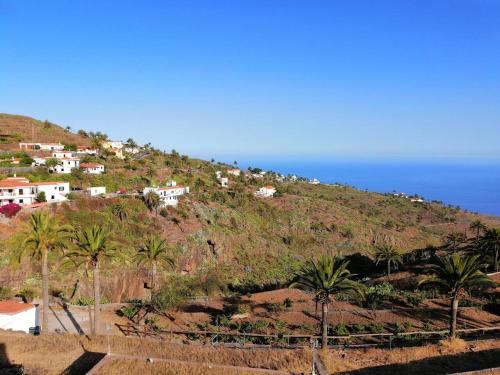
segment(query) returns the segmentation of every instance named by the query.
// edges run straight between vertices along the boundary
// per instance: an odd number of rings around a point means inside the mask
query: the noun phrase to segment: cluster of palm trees
[[[100,303],[101,299],[100,286],[100,269],[107,260],[125,259],[124,254],[118,250],[116,244],[112,241],[109,231],[99,225],[94,225],[88,228],[76,229],[69,225],[63,225],[46,211],[37,211],[31,214],[29,228],[20,247],[14,254],[12,260],[14,265],[18,265],[26,257],[41,262],[42,276],[42,332],[46,332],[48,328],[49,290],[49,267],[48,262],[50,253],[61,252],[67,260],[77,267],[84,266],[92,273],[94,296],[94,314],[92,327],[94,334],[100,334]],[[167,242],[157,236],[151,236],[138,248],[133,260],[139,265],[146,265],[150,271],[151,281],[149,288],[152,294],[156,284],[158,268],[165,266],[174,266],[174,261],[170,255],[171,248]],[[121,212],[120,216],[124,215],[120,207],[115,207],[117,211]]]
[[[330,304],[338,294],[354,293],[363,296],[366,289],[364,285],[352,279],[353,275],[348,269],[349,262],[333,255],[324,255],[316,260],[309,260],[296,275],[295,282],[290,285],[294,287],[300,287],[313,293],[314,300],[321,304],[322,311],[321,324],[322,348],[327,348],[328,324],[328,310]],[[438,259],[436,264],[432,266],[430,275],[426,276],[420,281],[419,285],[435,284],[448,294],[450,299],[450,338],[455,338],[458,306],[459,300],[473,289],[495,285],[493,281],[483,272],[484,264],[481,260],[479,255],[471,255],[463,256],[455,253]],[[391,246],[385,246],[378,249],[377,256],[377,261],[386,261],[388,265],[388,273],[390,273],[390,266],[392,262],[401,261],[401,253]]]

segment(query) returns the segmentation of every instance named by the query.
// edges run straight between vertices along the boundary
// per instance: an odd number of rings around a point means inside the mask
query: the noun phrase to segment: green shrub
[[[379,322],[375,322],[369,326],[369,329],[371,333],[382,333],[384,330],[384,324]]]
[[[344,323],[340,323],[336,326],[335,330],[335,334],[339,336],[345,336],[349,335],[349,331],[347,327]]]
[[[355,324],[354,327],[355,332],[357,333],[361,333],[365,332],[366,328],[365,325],[361,324]]]
[[[133,321],[134,318],[139,311],[140,310],[138,306],[134,305],[130,306],[126,306],[122,307],[120,311],[121,315]]]
[[[31,303],[35,297],[36,295],[36,293],[34,289],[27,287],[25,287],[17,293],[18,296],[22,298],[25,303]]]
[[[73,305],[82,306],[86,306],[93,305],[94,303],[94,297],[88,296],[82,296],[80,297],[72,300],[71,303]],[[100,301],[101,304],[107,304],[111,302],[107,299],[107,298],[103,296]]]

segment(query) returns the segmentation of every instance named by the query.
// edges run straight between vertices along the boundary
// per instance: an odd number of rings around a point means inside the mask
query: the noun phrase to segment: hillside
[[[146,186],[154,184],[164,185],[169,178],[191,187],[191,193],[183,198],[178,207],[170,207],[158,213],[150,212],[141,200],[133,196],[116,197],[104,199],[75,195],[73,201],[51,208],[59,219],[78,227],[99,223],[112,229],[112,234],[124,253],[132,254],[146,237],[158,233],[175,248],[176,270],[192,278],[205,279],[211,275],[238,290],[253,290],[287,283],[293,273],[306,258],[328,251],[338,252],[344,255],[359,253],[368,258],[372,257],[374,245],[388,243],[407,251],[442,245],[450,232],[467,232],[471,222],[479,219],[489,226],[500,226],[500,219],[473,214],[435,202],[417,203],[401,197],[361,191],[348,186],[312,185],[302,182],[276,182],[272,173],[261,179],[241,177],[230,177],[230,189],[222,189],[215,177],[216,170],[226,172],[229,167],[187,157],[174,152],[166,154],[147,145],[139,157],[131,157],[121,160],[109,155],[102,158],[87,157],[87,161],[98,161],[107,167],[104,175],[86,175],[78,171],[65,175],[52,175],[42,168],[32,172],[20,173],[33,181],[64,180],[71,182],[72,188],[82,189],[92,186],[106,186],[108,193],[123,189],[131,193],[139,192]],[[23,139],[30,136],[32,121],[36,124],[37,138],[47,142],[70,142],[84,145],[90,140],[53,124],[48,127],[42,122],[21,116],[0,115],[2,133],[11,137],[16,133]],[[14,278],[7,267],[9,252],[18,242],[29,212],[25,210],[12,220],[0,222],[0,251],[3,255],[1,278],[11,283],[19,277],[25,280],[36,276],[36,270],[26,264]],[[116,265],[110,264],[105,271],[106,297],[116,301],[137,297],[140,281],[135,265],[126,264],[118,265],[124,270],[119,279],[113,272]],[[75,274],[57,266],[60,259],[54,254],[54,280],[68,294],[76,278]],[[253,193],[259,186],[273,184],[278,187],[279,196],[271,199],[256,198]],[[127,220],[120,220],[113,212],[113,206],[120,201],[128,210]]]
[[[45,142],[60,142],[66,144],[89,145],[88,139],[77,134],[75,134],[62,127],[47,121],[41,121],[25,116],[5,114],[0,114],[0,150],[14,150],[18,149],[18,142],[23,141],[32,142],[30,141]]]

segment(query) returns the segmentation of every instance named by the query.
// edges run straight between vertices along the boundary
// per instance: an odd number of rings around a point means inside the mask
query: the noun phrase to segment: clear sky
[[[142,143],[150,142],[161,148],[199,156],[221,158],[229,156],[382,157],[447,157],[500,159],[500,0],[343,1],[283,0],[130,1],[126,0],[0,0],[0,112],[30,115],[77,129],[100,130],[117,139],[131,137]]]

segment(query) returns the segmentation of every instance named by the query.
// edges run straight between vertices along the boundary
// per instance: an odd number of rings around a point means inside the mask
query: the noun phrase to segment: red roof
[[[163,187],[158,189],[162,191],[168,190],[172,190],[180,188],[182,189],[185,187],[181,185],[175,185],[177,186],[167,187]]]
[[[6,300],[4,301],[0,301],[0,314],[14,314],[22,312],[31,309],[35,307],[33,304],[22,303],[15,301],[10,300]]]
[[[31,183],[27,180],[22,178],[6,178],[8,179],[0,180],[0,188],[17,188],[30,187],[44,185],[55,185],[64,184],[64,182],[39,182]]]
[[[264,187],[267,189],[274,189],[274,187],[270,185]]]
[[[87,163],[80,163],[80,168],[94,168],[103,167],[103,165],[98,163],[89,162]]]

